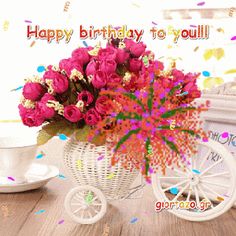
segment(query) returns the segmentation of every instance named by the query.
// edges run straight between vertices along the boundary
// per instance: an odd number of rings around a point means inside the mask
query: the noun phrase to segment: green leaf
[[[148,105],[149,111],[151,112],[153,104],[154,91],[153,87],[153,83],[152,83],[150,89],[149,90],[150,94],[149,92]]]
[[[145,155],[145,162],[146,160],[145,165],[145,174],[148,175],[149,166],[150,164],[149,165],[150,160],[148,158],[146,154]],[[145,146],[148,154],[150,147],[151,144],[150,143],[150,138],[147,138],[147,140],[145,144]]]
[[[59,120],[61,121],[54,121],[47,124],[42,127],[42,129],[46,131],[49,135],[55,136],[59,133],[69,125],[70,125],[70,123],[64,120]]]
[[[179,154],[179,152],[177,148],[174,143],[168,140],[163,136],[162,138],[164,142],[165,140],[165,142],[169,147],[169,148]]]
[[[77,141],[84,142],[88,142],[89,132],[90,134],[91,128],[88,126],[84,126],[84,127],[75,131],[75,137]]]
[[[129,115],[125,115],[124,113],[120,112],[116,117],[117,120],[121,120],[130,119],[142,120],[142,117],[137,114],[133,113],[129,113]]]
[[[173,96],[175,92],[176,91],[180,89],[181,87],[182,86],[178,85],[176,86],[170,90],[171,91],[167,94],[170,96]]]
[[[54,135],[51,135],[49,134],[44,130],[43,129],[39,131],[37,138],[37,145],[39,146],[44,144],[48,142]]]
[[[137,128],[139,129],[129,131],[128,134],[127,134],[120,139],[115,148],[115,151],[117,151],[122,144],[133,134],[137,134],[141,129],[142,128]]]
[[[180,130],[183,132],[189,133],[190,135],[195,136],[196,135],[194,131],[192,130]]]
[[[144,112],[146,111],[144,105],[134,94],[130,93],[124,93],[124,96],[128,97],[132,100],[136,101],[142,108]]]
[[[177,111],[178,112],[182,112],[182,113],[187,111],[188,110],[194,110],[197,108],[193,107],[188,107],[184,108],[177,108],[166,112],[161,115],[162,118],[168,118],[175,115]]]

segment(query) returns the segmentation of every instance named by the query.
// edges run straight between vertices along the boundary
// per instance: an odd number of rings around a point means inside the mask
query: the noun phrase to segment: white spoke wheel
[[[235,169],[236,165],[234,158],[228,150],[222,145],[210,139],[208,142],[198,142],[198,153],[192,157],[190,165],[183,165],[186,169],[176,166],[172,167],[168,167],[165,175],[159,174],[157,173],[152,175],[152,184],[154,192],[158,202],[158,208],[168,208],[168,211],[183,219],[193,221],[203,221],[210,220],[223,214],[234,204],[236,197],[236,173]],[[218,159],[209,163],[210,156],[218,156]],[[172,202],[183,202],[181,207],[179,204],[177,209],[174,203],[170,204]],[[195,207],[191,208],[187,202],[195,202]],[[201,203],[206,200],[208,204]]]
[[[105,215],[107,207],[107,202],[105,197],[103,193],[98,189],[92,186],[87,185],[76,187],[72,189],[69,192],[66,196],[64,204],[66,212],[71,218],[73,220],[77,223],[84,224],[92,224],[98,221]]]

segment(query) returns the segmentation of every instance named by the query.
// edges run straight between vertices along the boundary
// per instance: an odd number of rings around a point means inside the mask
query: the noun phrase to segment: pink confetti
[[[208,142],[208,138],[203,138],[202,141],[204,142]]]
[[[205,5],[205,2],[201,2],[197,3],[197,6],[201,6]]]
[[[29,20],[25,20],[26,23],[31,23],[33,22]]]
[[[158,24],[153,21],[152,22],[152,23],[152,24],[156,25]]]
[[[97,160],[99,161],[103,159],[104,159],[104,155],[101,155],[100,158],[99,156]]]
[[[236,40],[236,36],[234,36],[230,39],[232,40]]]
[[[190,25],[190,27],[192,27],[196,28],[198,26],[194,25]]]
[[[14,181],[16,180],[14,178],[9,176],[8,179]]]
[[[59,224],[63,224],[64,222],[64,220],[61,220],[57,223]]]
[[[222,133],[221,137],[222,135],[222,138],[227,138],[229,136],[228,132],[223,132],[225,133]]]

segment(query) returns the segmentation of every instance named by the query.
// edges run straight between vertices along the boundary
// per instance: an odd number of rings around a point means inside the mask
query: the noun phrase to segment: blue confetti
[[[204,71],[202,72],[203,76],[208,77],[210,76],[210,72],[206,71]]]
[[[45,210],[40,210],[37,212],[35,212],[35,215],[38,215],[45,212]]]
[[[64,175],[60,174],[57,176],[62,179],[66,179],[66,177]]]
[[[196,169],[192,169],[192,173],[193,172],[197,174],[198,174],[202,173],[200,171]]]
[[[64,141],[67,140],[67,136],[63,134],[58,134],[59,139]]]
[[[175,195],[178,194],[179,191],[178,188],[174,187],[175,188],[171,188],[170,191],[171,193]]]
[[[131,219],[130,223],[132,224],[137,222],[138,220],[139,219],[135,217]]]
[[[18,88],[10,90],[12,91],[10,92],[15,91],[19,90],[23,88],[23,86],[19,86]]]
[[[232,144],[234,146],[236,146],[236,141],[233,141]]]
[[[42,152],[40,155],[39,153],[36,157],[37,159],[41,159],[43,156]]]
[[[40,74],[40,72],[44,72],[46,70],[44,66],[38,66],[37,70]]]
[[[88,43],[87,45],[86,41],[83,41],[84,46],[87,47],[88,47]]]

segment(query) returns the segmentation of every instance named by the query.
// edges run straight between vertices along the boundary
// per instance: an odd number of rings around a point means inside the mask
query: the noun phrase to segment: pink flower
[[[96,125],[101,119],[101,117],[97,111],[93,108],[89,110],[88,110],[85,115],[85,121],[87,125]]]
[[[108,104],[109,98],[106,96],[101,96],[96,100],[95,107],[96,111],[103,115],[108,113],[109,108],[110,110],[110,105]]]
[[[52,86],[55,92],[60,94],[65,92],[65,90],[66,92],[69,86],[69,82],[66,76],[63,75],[57,72],[54,77],[53,80]]]
[[[91,60],[88,64],[86,68],[86,72],[85,70],[87,76],[92,75],[96,72],[98,68],[98,64],[95,60]]]
[[[27,99],[34,101],[36,101],[40,99],[44,94],[46,90],[44,88],[40,83],[31,82],[27,82],[29,83],[26,83],[23,89],[23,96]]]
[[[117,86],[117,85],[121,83],[122,79],[119,75],[115,73],[111,73],[108,77],[107,87],[109,88],[113,88]]]
[[[105,86],[107,82],[107,76],[105,72],[98,70],[94,75],[93,80],[92,78],[92,83],[95,88],[99,89],[105,87]]]
[[[77,99],[78,101],[82,100],[84,102],[85,106],[90,105],[93,101],[94,98],[92,94],[88,91],[82,91],[82,92],[78,94],[78,98]]]
[[[79,109],[80,108],[78,108],[74,105],[67,105],[69,106],[65,106],[64,111],[64,117],[71,122],[75,123],[79,121],[83,118],[83,115]]]
[[[83,70],[81,64],[79,64],[79,62],[74,59],[70,58],[66,59],[62,59],[59,64],[59,66],[60,70],[64,70],[69,78],[71,74],[71,72],[74,68],[75,69],[78,71],[80,71],[83,75]]]
[[[127,52],[123,49],[118,48],[117,51],[116,58],[116,62],[119,64],[121,64],[125,62],[129,57],[129,53]]]
[[[77,48],[79,49],[75,49],[72,53],[72,58],[76,60],[79,64],[83,65],[89,62],[90,58],[90,55],[88,53],[88,48]]]
[[[129,68],[131,72],[136,72],[140,71],[141,68],[143,63],[142,62],[142,61],[136,58],[132,58],[131,60],[130,58],[129,64]]]
[[[116,62],[114,60],[110,59],[104,59],[103,61],[102,59],[100,66],[100,70],[109,74],[110,73],[114,72],[116,69]]]
[[[47,102],[50,100],[56,101],[56,99],[50,94],[46,93],[42,98],[37,104],[36,106],[38,110],[39,109],[45,119],[49,119],[55,116],[56,113],[55,112],[54,108],[51,108],[47,106]]]
[[[18,106],[19,110],[19,111],[23,124],[30,127],[36,127],[42,125],[43,122],[45,121],[44,118],[41,113],[37,108],[35,109],[28,109],[24,107],[21,104]]]
[[[139,43],[135,43],[131,45],[129,49],[131,53],[134,57],[139,57],[145,52],[146,46],[146,45],[141,42]]]
[[[108,59],[115,60],[116,58],[116,49],[114,47],[110,46],[109,47],[102,49],[99,50],[98,56],[99,60]]]

